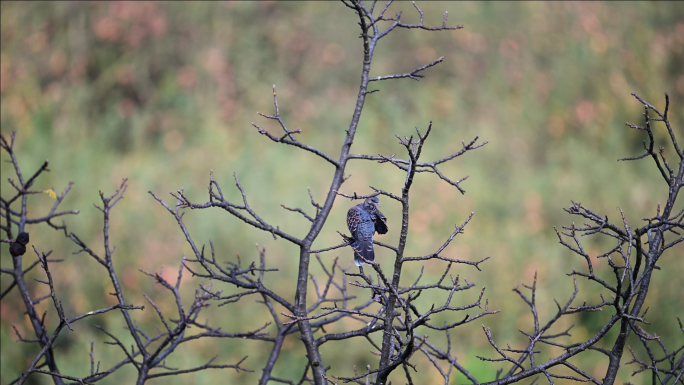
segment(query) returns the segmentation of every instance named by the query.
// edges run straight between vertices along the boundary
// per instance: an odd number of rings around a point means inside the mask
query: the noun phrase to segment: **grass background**
[[[337,158],[354,107],[363,53],[355,14],[336,2],[140,2],[1,2],[0,7],[0,123],[4,135],[16,129],[18,158],[26,174],[49,158],[52,171],[39,179],[35,188],[62,190],[70,180],[76,183],[61,208],[82,210],[78,216],[65,218],[70,228],[96,250],[102,248],[101,217],[95,207],[98,189],[110,194],[125,176],[129,178],[128,192],[113,214],[111,232],[116,249],[115,262],[128,302],[144,304],[143,291],[170,312],[170,297],[137,269],[175,274],[183,254],[189,251],[173,218],[146,193],[151,190],[171,203],[169,192],[182,188],[194,201],[205,201],[210,168],[231,199],[240,197],[233,187],[232,172],[237,173],[254,209],[266,220],[299,237],[309,229],[307,220],[281,209],[279,204],[310,209],[307,187],[322,201],[332,178],[332,167],[310,154],[268,141],[249,124],[253,121],[276,133],[278,127],[255,114],[272,112],[271,86],[277,84],[281,111],[290,128],[303,128],[299,139]],[[494,357],[480,326],[492,327],[496,341],[518,347],[526,341],[517,329],[530,330],[530,315],[511,288],[540,274],[538,299],[543,319],[554,313],[553,299],[565,301],[573,287],[565,272],[584,268],[584,261],[559,245],[552,227],[569,224],[573,219],[561,210],[575,199],[616,221],[622,207],[632,227],[655,212],[656,203],[665,201],[666,188],[651,161],[619,163],[615,159],[641,154],[644,135],[624,126],[625,121],[641,124],[643,108],[629,93],[635,92],[661,109],[664,105],[663,91],[671,94],[670,119],[681,139],[684,114],[684,6],[677,2],[420,2],[427,24],[440,25],[443,11],[449,11],[451,25],[464,24],[464,30],[437,33],[398,30],[381,41],[374,58],[371,76],[405,72],[445,55],[445,62],[424,72],[426,79],[383,82],[367,100],[352,152],[368,154],[403,154],[393,135],[408,135],[435,122],[423,159],[438,159],[456,151],[477,135],[490,144],[441,167],[453,180],[468,175],[465,196],[433,175],[419,175],[412,196],[408,255],[422,255],[434,250],[471,211],[477,214],[445,255],[474,261],[490,256],[481,273],[469,266],[457,266],[454,272],[484,288],[491,308],[503,310],[452,332],[460,363],[483,380],[493,379],[497,366],[477,360],[476,355]],[[271,266],[281,269],[268,282],[288,298],[293,298],[298,250],[219,211],[192,211],[185,218],[197,243],[214,242],[220,259],[256,259],[255,243],[265,246]],[[32,244],[67,260],[54,268],[58,293],[70,315],[105,306],[111,290],[105,271],[85,255],[70,256],[77,249],[60,234],[44,226],[30,228]],[[199,366],[218,353],[220,363],[230,363],[249,354],[245,366],[257,370],[247,374],[213,371],[149,381],[153,383],[255,383],[270,349],[269,343],[209,339],[192,342],[169,358],[169,366]],[[648,297],[650,327],[675,347],[683,344],[675,316],[684,316],[682,245],[664,257]],[[75,325],[76,332],[63,332],[57,344],[58,362],[64,374],[87,375],[89,340],[97,341],[95,355],[104,368],[123,357],[116,347],[107,346],[93,322],[126,336],[120,315],[112,314]],[[7,384],[22,372],[38,349],[15,341],[11,323],[29,337],[32,331],[17,292],[0,302],[0,383]],[[353,161],[343,191],[367,192],[368,184],[397,194],[405,176],[390,165]],[[268,315],[252,297],[203,313],[226,331],[246,331],[267,321]],[[324,345],[323,354],[334,375],[344,375],[375,362],[368,345],[358,341]],[[300,377],[305,363],[302,344],[294,336],[287,340],[275,376],[293,379]],[[314,248],[324,247],[339,241],[335,230],[344,230],[349,201],[339,199]],[[609,314],[594,313],[569,317],[561,326],[574,323],[574,341],[593,334]],[[382,205],[391,229],[382,242],[397,241],[400,207],[386,198]],[[589,352],[573,361],[601,379],[608,362]],[[417,358],[419,383],[441,383],[440,378],[425,359]],[[393,4],[388,12],[404,11],[404,21],[418,22],[418,14],[407,1]],[[578,301],[597,302],[601,291],[581,281]],[[142,327],[153,332],[158,319],[150,307],[136,316]],[[584,246],[594,258],[613,244],[591,237]],[[136,374],[130,366],[101,383],[130,383]],[[51,205],[48,195],[29,197],[36,216]],[[634,369],[625,366],[618,380],[641,384],[651,376],[629,377]],[[427,283],[444,269],[443,263],[426,263]],[[188,304],[199,281],[188,280],[184,286]],[[0,264],[8,268],[12,262],[3,243]],[[454,303],[467,304],[477,292],[460,294]],[[377,259],[389,270],[390,254],[382,250]],[[656,127],[656,141],[667,143],[664,127]],[[601,275],[610,276],[604,259],[595,263]],[[13,174],[9,164],[1,163],[3,180]],[[341,264],[351,263],[350,251],[341,250]],[[51,383],[46,376],[33,375],[31,383]],[[406,282],[417,274],[417,269],[407,269]],[[57,317],[48,311],[47,324],[54,325]],[[426,307],[442,298],[422,298]],[[42,296],[44,289],[36,283],[31,286]],[[3,274],[0,289],[11,283]],[[461,376],[451,383],[466,383]]]

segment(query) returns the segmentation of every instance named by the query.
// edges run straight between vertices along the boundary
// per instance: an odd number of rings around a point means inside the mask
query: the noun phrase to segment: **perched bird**
[[[14,257],[20,256],[25,254],[26,250],[26,246],[29,242],[29,234],[25,232],[21,232],[17,237],[14,242],[11,243],[10,248],[10,254]]]
[[[350,232],[354,240],[351,245],[354,250],[354,261],[357,266],[362,266],[364,263],[363,259],[373,262],[375,257],[374,253],[373,236],[376,231],[380,234],[386,234],[388,230],[385,216],[378,210],[379,202],[378,197],[366,198],[364,202],[351,208],[348,212],[347,217],[347,224]]]

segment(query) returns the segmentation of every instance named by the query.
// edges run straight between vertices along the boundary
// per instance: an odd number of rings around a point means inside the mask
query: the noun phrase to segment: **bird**
[[[368,261],[374,261],[375,257],[374,253],[373,236],[376,232],[380,234],[386,234],[388,230],[386,217],[378,210],[379,202],[379,198],[376,196],[364,199],[364,202],[349,209],[347,216],[347,224],[353,239],[351,245],[354,251],[354,261],[357,267],[365,264],[364,259]]]
[[[10,254],[14,257],[20,256],[25,254],[26,250],[26,246],[29,242],[29,234],[25,232],[20,232],[15,241],[11,243],[10,248]]]

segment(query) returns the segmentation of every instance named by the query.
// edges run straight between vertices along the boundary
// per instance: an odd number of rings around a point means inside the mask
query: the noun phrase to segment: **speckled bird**
[[[363,259],[370,261],[374,261],[375,257],[374,252],[373,236],[376,231],[380,234],[386,234],[388,230],[385,216],[378,210],[379,202],[378,197],[366,198],[364,202],[351,208],[348,212],[347,217],[347,224],[350,232],[353,238],[352,247],[354,250],[354,261],[357,266],[362,266],[364,263]]]

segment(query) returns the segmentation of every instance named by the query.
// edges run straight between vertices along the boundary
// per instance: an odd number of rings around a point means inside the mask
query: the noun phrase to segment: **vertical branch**
[[[423,145],[429,134],[432,128],[432,122],[430,122],[427,132],[423,137],[417,131],[418,141],[414,143],[413,136],[403,139],[399,138],[400,143],[405,147],[410,158],[408,168],[406,180],[402,189],[401,203],[402,205],[402,225],[395,260],[391,286],[395,290],[399,288],[405,248],[407,239],[409,224],[409,192],[412,185],[416,170],[416,165],[420,157]],[[384,331],[381,355],[379,366],[381,370],[388,367],[393,348],[392,343],[394,337],[392,332],[393,324],[396,314],[394,309],[397,301],[402,299],[390,291],[388,302],[385,310]],[[385,384],[385,383],[390,372],[381,372],[377,380],[377,384]],[[408,311],[405,315],[409,316]],[[413,340],[411,337],[411,344]]]
[[[114,250],[110,246],[109,227],[110,211],[123,197],[127,187],[127,179],[124,178],[119,187],[110,197],[105,197],[101,190],[99,194],[104,207],[94,206],[103,212],[103,221],[104,223],[103,232],[105,256],[104,261],[106,265],[109,275],[111,281],[114,286],[114,295],[116,296],[118,303],[122,306],[121,311],[129,331],[139,351],[142,355],[145,363],[149,355],[141,339],[128,311],[125,307],[126,306],[122,291],[113,264],[112,255]],[[148,369],[144,364],[140,369],[140,373],[145,373]]]
[[[6,225],[5,231],[8,238],[12,239],[12,226],[15,222],[18,226],[17,234],[24,233],[27,217],[27,204],[28,194],[27,190],[38,175],[47,169],[47,160],[43,165],[29,180],[30,184],[26,183],[17,159],[14,147],[16,132],[12,131],[9,142],[4,135],[0,135],[0,145],[10,156],[17,177],[19,182],[19,186],[14,185],[13,181],[9,179],[10,183],[18,190],[16,195],[10,199],[2,199],[2,207],[5,211]],[[55,361],[54,354],[51,344],[49,344],[47,332],[43,323],[35,308],[30,292],[25,280],[23,266],[23,256],[25,252],[25,246],[22,253],[12,253],[14,283],[10,288],[16,286],[19,290],[36,337],[39,341],[40,346],[45,350],[45,355],[46,361],[51,372],[59,374],[59,370]],[[13,211],[11,209],[11,203],[20,197],[21,199],[21,206],[18,223],[12,220]],[[53,380],[56,385],[61,385],[65,383],[59,376],[52,376]],[[26,241],[28,244],[28,233]]]
[[[351,148],[365,102],[373,52],[377,41],[377,36],[371,40],[368,34],[369,29],[368,20],[369,16],[366,11],[362,1],[354,1],[353,5],[359,17],[364,50],[364,56],[361,77],[361,81],[353,115],[342,147],[340,155],[326,199],[300,249],[298,273],[295,302],[295,315],[299,317],[307,317],[307,283],[309,274],[310,254],[311,245],[320,233],[326,221],[333,206],[337,191],[344,181],[344,173]],[[325,376],[325,368],[308,320],[299,320],[298,324],[301,334],[301,338],[306,348],[315,383],[318,385],[326,383]]]
[[[638,129],[645,130],[649,135],[650,145],[644,157],[651,154],[661,172],[668,183],[668,197],[661,213],[653,219],[661,224],[655,228],[648,226],[637,229],[632,236],[639,239],[638,244],[641,245],[641,236],[648,235],[649,241],[649,251],[643,253],[645,257],[644,269],[642,275],[634,282],[639,282],[639,289],[630,310],[629,303],[625,304],[625,312],[632,317],[638,317],[645,301],[650,287],[652,274],[657,262],[665,250],[659,246],[664,242],[664,236],[667,230],[667,222],[676,220],[677,215],[671,217],[680,189],[684,186],[684,156],[679,148],[672,128],[667,116],[669,105],[669,98],[666,93],[666,104],[665,113],[662,113],[637,95],[633,94],[644,106],[646,110],[645,116],[647,127],[630,126]],[[680,158],[679,166],[676,173],[669,167],[661,149],[661,156],[670,173],[670,178],[666,175],[653,151],[654,143],[650,120],[663,121],[670,136],[671,142]],[[616,379],[621,360],[628,337],[633,330],[627,317],[621,319],[620,332],[613,345],[610,356],[609,364],[604,381],[604,385],[612,385]],[[649,108],[659,115],[661,119],[649,119],[648,112]],[[677,227],[684,228],[680,221]]]

